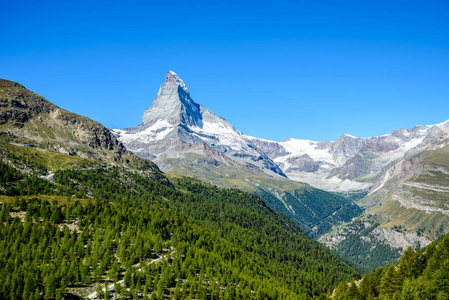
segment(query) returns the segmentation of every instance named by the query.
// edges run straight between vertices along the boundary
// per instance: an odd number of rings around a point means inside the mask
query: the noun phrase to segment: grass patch
[[[72,203],[76,201],[80,201],[80,203],[84,205],[87,204],[89,200],[92,201],[92,199],[74,198],[65,196],[51,195],[40,195],[14,196],[10,196],[0,195],[0,202],[7,203],[13,203],[18,199],[23,199],[27,200],[27,201],[31,199],[36,198],[42,201],[42,200],[46,200],[50,202],[54,201],[55,200],[61,205]]]
[[[91,165],[98,164],[98,162],[91,160],[78,157],[74,156],[70,156],[55,152],[43,149],[39,149],[34,147],[21,146],[3,142],[0,141],[0,148],[7,150],[7,152],[13,153],[17,156],[20,156],[24,158],[31,164],[41,166],[50,171],[56,171],[61,170],[72,169],[76,165]]]

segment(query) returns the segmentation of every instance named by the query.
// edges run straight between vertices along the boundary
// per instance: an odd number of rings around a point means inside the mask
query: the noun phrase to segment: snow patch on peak
[[[125,144],[134,142],[151,143],[149,142],[160,140],[166,137],[168,133],[172,131],[176,127],[164,120],[160,120],[151,126],[144,129],[144,130],[137,132],[129,132],[125,130],[115,129],[111,130],[121,142]]]

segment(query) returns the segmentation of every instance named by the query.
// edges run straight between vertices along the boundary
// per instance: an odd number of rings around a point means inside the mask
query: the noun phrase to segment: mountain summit
[[[182,125],[202,127],[202,117],[199,111],[201,107],[190,98],[190,94],[186,86],[182,80],[177,74],[171,71],[166,75],[165,81],[161,86],[158,94],[151,107],[147,109],[143,115],[141,127],[145,128],[149,128],[159,123],[162,119],[173,126]]]
[[[161,85],[158,93],[151,106],[144,112],[141,124],[135,127],[121,130],[117,129],[113,131],[121,142],[129,149],[139,156],[153,160],[165,171],[174,171],[191,176],[191,166],[182,166],[181,162],[187,156],[202,157],[194,161],[204,164],[204,168],[209,169],[211,165],[243,169],[247,172],[276,178],[286,177],[277,165],[264,153],[256,147],[240,132],[232,126],[229,122],[215,114],[193,100],[187,87],[181,78],[174,72],[170,70],[165,77],[165,82]]]

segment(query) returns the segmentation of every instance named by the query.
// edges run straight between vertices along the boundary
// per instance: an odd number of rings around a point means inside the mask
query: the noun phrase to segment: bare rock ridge
[[[198,104],[191,98],[190,93],[183,81],[175,72],[169,71],[165,78],[165,82],[161,85],[156,97],[151,106],[144,112],[141,124],[133,128],[117,129],[113,131],[121,142],[130,150],[141,157],[151,159],[158,164],[163,171],[175,171],[184,173],[178,169],[180,160],[188,156],[196,156],[206,158],[197,161],[209,170],[208,164],[217,164],[225,167],[240,168],[253,174],[259,174],[276,178],[287,177],[278,166],[227,121]]]
[[[359,138],[344,134],[334,142],[318,142],[291,138],[281,142],[270,141],[252,137],[247,137],[255,145],[267,154],[283,171],[291,179],[306,182],[318,188],[332,191],[375,190],[381,183],[381,179],[390,167],[394,164],[421,151],[443,147],[448,143],[443,137],[448,134],[449,121],[440,124],[425,126],[417,126],[410,130],[406,129],[398,129],[387,135],[367,138]]]
[[[108,129],[99,123],[83,116],[72,113],[60,108],[34,92],[27,90],[24,86],[8,80],[0,79],[0,133],[3,141],[15,143],[27,143],[37,147],[69,155],[102,161],[110,164],[133,168],[145,167],[152,172],[161,173],[153,163],[138,158],[123,146]]]

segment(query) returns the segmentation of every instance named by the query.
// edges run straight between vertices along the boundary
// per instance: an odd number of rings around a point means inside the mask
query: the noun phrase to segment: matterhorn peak
[[[182,79],[173,71],[170,70],[166,75],[164,84],[169,84],[167,85],[175,84],[182,88],[188,95],[189,93],[189,91]]]
[[[190,170],[194,164],[205,170],[214,169],[211,173],[216,173],[215,168],[222,170],[234,167],[246,174],[266,174],[270,177],[280,178],[285,176],[279,168],[263,153],[257,148],[227,121],[199,104],[195,103],[183,81],[175,72],[169,71],[165,77],[165,81],[161,86],[151,106],[144,112],[141,124],[135,127],[121,130],[114,130],[120,141],[129,149],[139,156],[152,159],[158,163],[162,170],[167,171],[177,167],[179,163]],[[196,161],[190,161],[194,156]]]
[[[189,126],[202,126],[202,117],[200,113],[200,106],[191,99],[189,91],[181,78],[174,71],[169,71],[165,77],[165,82],[161,85],[158,93],[151,106],[143,113],[142,122],[138,127],[129,129],[132,130],[141,130],[152,127],[164,121],[172,126],[184,125]]]

